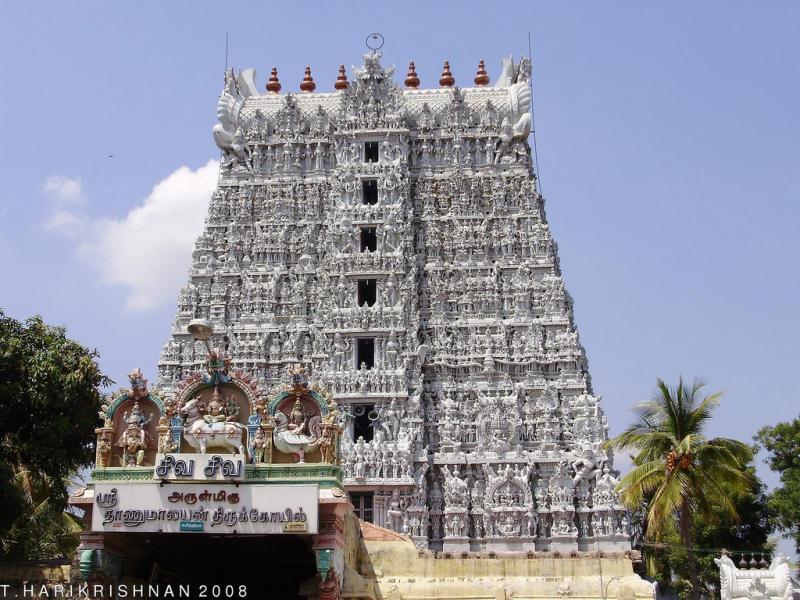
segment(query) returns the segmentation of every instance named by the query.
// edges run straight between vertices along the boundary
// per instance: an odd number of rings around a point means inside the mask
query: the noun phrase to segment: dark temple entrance
[[[179,585],[189,586],[190,597],[211,599],[224,598],[263,598],[288,599],[303,598],[301,583],[315,577],[316,567],[311,536],[279,535],[264,535],[150,534],[111,534],[125,557],[123,565],[123,581],[140,584],[171,585],[176,591],[174,598],[179,598],[177,590]],[[305,590],[316,590],[317,582],[311,587],[305,586]]]

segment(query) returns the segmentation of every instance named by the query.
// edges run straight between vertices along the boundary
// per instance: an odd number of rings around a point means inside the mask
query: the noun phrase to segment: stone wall
[[[71,565],[69,560],[63,559],[35,561],[26,561],[7,563],[0,563],[0,585],[9,585],[9,588],[4,588],[0,595],[5,598],[40,596],[44,596],[44,587],[51,597],[56,594],[59,586],[68,586],[70,581]]]

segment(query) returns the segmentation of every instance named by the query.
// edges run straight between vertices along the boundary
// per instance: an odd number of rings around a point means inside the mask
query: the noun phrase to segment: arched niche
[[[238,413],[233,420],[246,427],[250,416],[253,412],[257,397],[252,388],[244,382],[235,377],[231,377],[227,382],[218,384],[206,383],[199,379],[193,381],[181,389],[176,398],[176,403],[179,415],[186,418],[181,409],[192,400],[198,399],[198,404],[204,407],[208,406],[214,394],[218,393],[224,403],[233,400],[238,408]],[[182,434],[180,440],[180,452],[197,452],[186,441]]]
[[[267,412],[269,416],[274,418],[278,411],[289,417],[296,401],[300,400],[308,419],[316,417],[323,418],[329,414],[328,403],[320,393],[298,386],[290,390],[280,392],[271,398],[267,406]],[[272,463],[295,463],[297,459],[296,455],[284,453],[275,447],[272,454]],[[318,463],[322,461],[322,455],[319,447],[314,447],[306,451],[304,461],[310,463]]]
[[[136,397],[126,394],[121,394],[112,403],[106,411],[107,417],[111,422],[111,426],[113,430],[113,439],[110,458],[108,466],[116,467],[132,466],[124,464],[123,457],[123,449],[120,444],[129,425],[128,420],[132,418],[137,405],[144,421],[144,430],[147,447],[144,453],[144,459],[141,465],[153,465],[157,451],[158,436],[156,428],[163,413],[164,405],[158,397],[151,394],[141,397]]]
[[[321,394],[312,390],[304,390],[300,392],[292,390],[279,392],[268,402],[267,411],[270,416],[274,416],[277,410],[288,414],[286,407],[291,408],[297,396],[299,395],[307,411],[314,415],[328,416],[329,411],[328,404]]]
[[[500,506],[507,504],[507,500],[511,498],[511,505],[518,506],[527,505],[533,502],[530,486],[524,485],[517,478],[500,477],[487,488],[486,497],[493,505]]]

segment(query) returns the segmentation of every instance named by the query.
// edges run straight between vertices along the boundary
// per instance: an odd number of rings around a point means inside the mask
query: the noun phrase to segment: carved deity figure
[[[282,452],[289,454],[296,454],[299,458],[299,462],[304,462],[305,454],[312,446],[316,447],[321,436],[320,425],[321,419],[319,415],[309,416],[306,412],[303,402],[297,397],[288,416],[278,410],[275,415],[276,427],[273,436],[275,447]]]
[[[590,481],[596,478],[597,475],[601,474],[601,470],[599,467],[599,462],[594,451],[588,448],[584,450],[582,457],[572,463],[572,469],[576,472],[572,482],[576,487],[581,480]]]
[[[381,428],[385,435],[387,441],[396,441],[400,438],[401,418],[401,411],[397,403],[396,398],[393,397],[388,407],[382,407],[379,412]]]
[[[450,471],[449,467],[446,466],[442,469],[445,475],[445,490],[444,495],[446,507],[454,506],[459,507],[466,506],[468,495],[467,483],[461,477],[460,469],[457,466],[454,473]]]
[[[130,422],[118,441],[117,446],[122,448],[123,452],[120,458],[121,466],[141,466],[144,460],[145,452],[148,448],[147,437],[146,432],[134,422]]]
[[[392,495],[389,500],[389,505],[387,511],[387,515],[389,518],[389,528],[395,531],[400,531],[401,526],[404,513],[403,509],[404,507],[397,489],[392,492]]]
[[[126,411],[123,415],[123,421],[128,425],[135,425],[137,429],[143,430],[152,418],[152,415],[146,418],[138,402],[135,402],[130,413]]]
[[[538,523],[538,515],[533,504],[531,504],[526,514],[525,529],[526,536],[535,537],[536,535]]]
[[[602,469],[602,473],[597,475],[593,498],[595,506],[602,505],[610,505],[619,503],[616,491],[616,487],[619,481],[611,472],[610,468],[605,464]]]
[[[109,432],[104,431],[98,438],[96,449],[96,467],[101,468],[110,466],[110,459],[112,447],[112,441]]]
[[[392,329],[386,344],[385,352],[387,368],[393,370],[397,368],[397,358],[399,346],[396,334]]]
[[[130,396],[137,399],[145,398],[148,394],[147,389],[148,380],[143,375],[140,369],[136,368],[135,370],[128,374],[128,376],[131,386],[131,392]]]
[[[365,478],[366,462],[366,452],[365,443],[363,437],[360,437],[354,446],[355,455],[354,474],[355,478]]]
[[[322,428],[322,435],[320,442],[321,461],[325,463],[335,464],[337,461],[335,451],[335,442],[333,434],[333,428],[327,425]]]
[[[345,354],[347,350],[347,347],[341,334],[337,332],[334,337],[332,357],[334,369],[341,372],[344,368],[345,362]]]
[[[210,401],[207,405],[207,414],[203,415],[203,419],[207,424],[220,423],[235,419],[235,415],[229,415],[230,407],[230,403],[226,403],[220,394],[217,388],[215,388]]]
[[[264,431],[261,427],[257,427],[253,442],[254,454],[254,462],[259,463],[266,463],[271,453],[271,448],[272,440],[267,437]]]
[[[566,464],[560,463],[556,466],[556,471],[550,479],[549,486],[551,504],[554,506],[558,505],[565,506],[572,506],[573,495],[574,495],[573,483],[567,472]]]

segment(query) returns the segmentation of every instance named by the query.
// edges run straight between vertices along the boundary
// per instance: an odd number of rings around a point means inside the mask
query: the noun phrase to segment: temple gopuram
[[[447,61],[436,88],[423,88],[412,61],[402,85],[373,49],[349,73],[342,64],[332,92],[320,93],[308,66],[296,93],[286,93],[274,67],[261,92],[253,69],[226,72],[212,136],[222,153],[218,186],[211,199],[205,226],[195,245],[189,279],[180,292],[177,313],[152,388],[138,368],[129,375],[130,385],[105,401],[97,430],[96,465],[87,488],[71,499],[85,511],[86,528],[71,577],[100,585],[194,585],[221,586],[225,597],[394,599],[475,598],[653,598],[653,587],[634,574],[629,518],[614,489],[620,479],[605,443],[609,426],[594,392],[531,161],[531,64],[504,58],[493,86],[483,60],[472,80],[459,87]]]

